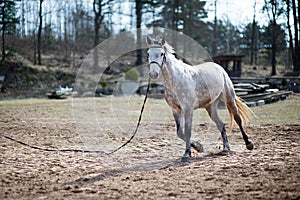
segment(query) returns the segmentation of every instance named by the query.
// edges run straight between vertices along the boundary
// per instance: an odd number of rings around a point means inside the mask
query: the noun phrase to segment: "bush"
[[[101,77],[100,80],[100,82],[99,82],[102,88],[105,88],[107,86],[107,82],[105,78],[103,77]]]
[[[133,68],[129,69],[129,70],[125,72],[125,80],[138,81],[140,75],[139,72],[136,68]]]

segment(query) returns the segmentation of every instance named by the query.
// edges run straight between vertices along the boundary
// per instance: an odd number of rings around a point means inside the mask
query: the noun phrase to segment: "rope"
[[[114,153],[119,150],[125,146],[129,143],[130,143],[132,139],[133,139],[137,132],[141,122],[142,116],[148,95],[150,87],[150,79],[149,77],[147,89],[143,104],[141,110],[137,125],[135,130],[133,134],[128,141],[123,144],[119,147],[112,151],[108,153],[105,152],[100,150],[90,150],[72,149],[52,149],[41,147],[36,146],[32,145],[29,144],[5,135],[4,136],[1,132],[0,135],[4,138],[10,140],[14,142],[30,148],[42,151],[51,152],[73,152],[92,153],[103,153],[109,155],[113,154]]]
[[[17,140],[11,137],[4,135],[0,133],[0,137],[1,136],[16,143],[17,143],[30,148],[42,151],[51,152],[75,152],[92,153],[104,153],[106,152],[95,150],[88,150],[72,149],[52,149],[40,147],[28,144],[19,140]]]
[[[148,84],[145,97],[144,100],[141,110],[137,125],[135,130],[133,134],[128,141],[123,144],[111,152],[107,154],[109,155],[112,154],[119,150],[125,146],[129,143],[130,143],[132,139],[133,139],[137,132],[140,125],[141,120],[143,111],[144,111],[145,104],[148,97],[149,90],[150,88],[150,83],[151,79],[149,76],[148,83]]]

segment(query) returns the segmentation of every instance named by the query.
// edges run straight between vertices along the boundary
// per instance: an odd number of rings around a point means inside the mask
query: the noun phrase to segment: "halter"
[[[158,65],[161,69],[163,66],[163,65],[166,61],[166,51],[164,50],[163,60],[161,64],[160,64],[156,61],[152,61],[147,65],[150,66],[151,64],[155,64]],[[150,48],[159,48],[163,49],[163,47],[161,46],[154,46]]]

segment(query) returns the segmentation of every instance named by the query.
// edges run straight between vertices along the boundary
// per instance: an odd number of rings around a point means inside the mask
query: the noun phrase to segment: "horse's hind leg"
[[[234,118],[240,129],[244,140],[246,145],[246,148],[249,150],[253,150],[254,146],[253,142],[250,140],[249,139],[244,130],[242,126],[242,120],[238,113],[235,113],[234,116]]]
[[[254,146],[253,142],[252,141],[248,139],[248,137],[245,132],[242,126],[242,122],[241,117],[237,114],[233,116],[235,117],[234,118],[240,129],[244,140],[246,145],[246,148],[249,150],[253,150]]]
[[[182,112],[179,112],[175,110],[173,110],[173,114],[176,124],[177,134],[179,138],[180,138],[184,141],[186,141],[185,134],[183,132],[183,124],[184,122]],[[196,151],[201,152],[205,151],[203,149],[203,148],[202,144],[201,144],[196,141],[191,141],[191,147],[193,147]]]
[[[242,124],[242,120],[239,114],[238,113],[238,109],[235,101],[231,102],[227,102],[227,106],[229,110],[232,114],[234,117],[234,119],[238,125],[242,134],[243,138],[244,142],[245,140],[246,148],[249,150],[253,150],[254,146],[253,142],[250,140],[249,139],[243,128]]]
[[[210,117],[216,124],[218,128],[218,129],[221,133],[222,138],[223,142],[223,151],[225,152],[230,151],[230,146],[227,137],[225,126],[223,122],[219,117],[218,112],[217,114],[217,109],[218,101],[215,102],[209,105],[206,109]]]

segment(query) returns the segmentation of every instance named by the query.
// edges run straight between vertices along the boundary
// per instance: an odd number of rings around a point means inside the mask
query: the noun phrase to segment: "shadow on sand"
[[[85,178],[81,178],[74,181],[64,183],[64,185],[81,184],[79,185],[91,184],[105,179],[108,178],[117,176],[123,173],[138,172],[143,172],[157,170],[165,169],[171,167],[176,167],[174,168],[186,166],[192,163],[202,162],[208,160],[224,156],[228,156],[236,153],[232,151],[229,152],[207,153],[203,156],[194,158],[192,158],[190,163],[182,163],[180,158],[178,159],[171,159],[160,161],[153,162],[149,162],[133,166],[126,168],[120,168],[109,170],[93,177]]]

